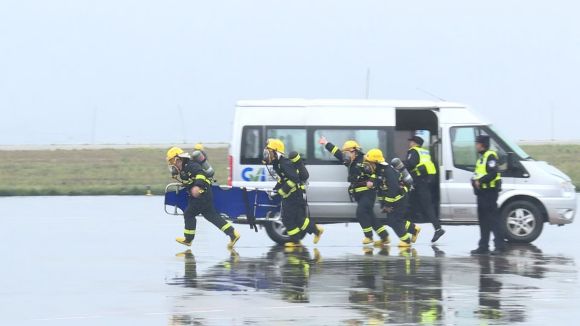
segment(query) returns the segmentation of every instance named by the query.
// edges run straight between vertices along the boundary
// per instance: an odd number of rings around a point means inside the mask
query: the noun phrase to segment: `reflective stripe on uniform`
[[[380,233],[386,230],[386,226],[383,226],[377,229],[376,230],[377,233]]]
[[[416,173],[420,177],[421,173],[419,169],[422,166],[424,166],[428,175],[435,175],[436,173],[436,168],[431,158],[429,151],[423,148],[419,147],[412,147],[411,150],[415,150],[419,156],[419,162],[416,166],[412,171],[412,172]]]
[[[297,155],[295,155],[297,156],[293,158],[290,160],[294,163],[298,162],[301,158],[299,154]]]
[[[491,150],[487,150],[482,156],[481,158],[477,160],[476,164],[475,171],[476,180],[478,180],[487,174],[487,162],[490,156],[494,156],[497,161],[498,157],[496,152]],[[501,175],[498,171],[496,178],[488,183],[483,183],[479,186],[483,189],[491,188],[495,188],[497,184],[497,181],[501,180]]]
[[[332,150],[331,149],[331,154],[333,154],[333,155],[339,150],[337,146],[334,146]]]
[[[281,187],[278,191],[278,195],[279,194],[283,197],[281,198],[286,198],[290,196],[292,193],[296,191],[296,190],[295,186],[294,188],[290,189],[291,190],[287,193],[282,190],[282,188]]]
[[[405,224],[405,229],[408,230],[410,228],[411,224],[411,222],[407,220]]]
[[[201,174],[199,174],[195,176],[195,179],[198,180],[202,180],[211,185],[211,181],[205,176]]]
[[[411,236],[411,234],[409,233],[407,233],[403,236],[399,238],[401,239],[399,240],[404,241],[410,238]]]
[[[221,231],[224,231],[233,226],[232,225],[230,222],[227,222],[221,229]]]
[[[310,219],[307,217],[306,217],[304,222],[301,228],[302,230],[306,230],[306,229],[308,226],[310,222]]]
[[[373,230],[373,228],[371,227],[366,227],[368,228],[363,228],[363,232],[367,233],[368,232],[372,232]]]
[[[402,194],[397,196],[393,198],[389,197],[384,197],[384,200],[387,202],[391,203],[396,202],[403,198]]]
[[[185,229],[184,232],[184,234],[193,235],[195,235],[196,230],[195,232],[195,230],[191,230]]]
[[[300,232],[300,228],[297,227],[293,229],[288,231],[287,233],[290,237],[291,236],[298,234]]]
[[[364,187],[360,187],[354,188],[354,192],[360,192],[368,190],[370,190],[370,188],[365,186]]]

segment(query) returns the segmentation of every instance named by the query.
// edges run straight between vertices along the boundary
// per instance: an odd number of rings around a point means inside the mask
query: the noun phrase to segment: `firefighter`
[[[362,164],[362,171],[364,174],[369,176],[370,183],[368,184],[369,188],[378,189],[377,185],[378,175],[381,170],[380,164],[384,163],[384,158],[382,152],[378,149],[372,149],[364,156],[364,160]],[[389,243],[389,237],[386,225],[381,224],[374,213],[374,203],[373,201],[372,212],[373,212],[372,217],[371,224],[373,228],[380,238],[381,239],[374,242],[375,246],[380,247],[384,245]]]
[[[239,232],[235,230],[231,223],[225,221],[216,210],[214,206],[211,185],[211,180],[204,172],[202,166],[198,163],[191,160],[191,156],[180,148],[173,147],[168,150],[166,157],[174,178],[182,183],[186,187],[188,196],[188,205],[184,213],[184,220],[185,224],[184,237],[177,237],[176,241],[186,246],[190,246],[195,237],[197,220],[196,216],[200,214],[231,238],[227,248],[233,248],[240,237]]]
[[[385,161],[382,151],[379,149],[371,149],[366,156],[369,161],[374,162],[378,166],[376,187],[379,189],[379,200],[383,212],[387,214],[387,223],[395,232],[400,240],[398,245],[401,249],[410,247],[412,243],[415,243],[420,232],[420,228],[413,223],[405,220],[405,215],[407,204],[407,188],[402,182],[401,174]]]
[[[299,170],[295,166],[284,154],[285,148],[284,143],[278,139],[268,139],[267,144],[264,150],[264,164],[271,164],[278,177],[278,181],[273,190],[273,195],[278,195],[282,197],[281,217],[290,239],[284,246],[291,248],[301,245],[300,240],[304,232],[314,235],[313,243],[317,245],[321,236],[324,231],[322,227],[314,224],[306,214],[305,187],[299,174]]]
[[[337,159],[345,165],[348,170],[349,194],[357,203],[356,216],[364,234],[362,245],[373,244],[373,229],[379,236],[382,239],[374,242],[375,246],[380,247],[390,242],[388,232],[385,227],[379,224],[375,224],[376,218],[374,211],[374,206],[376,199],[376,191],[374,187],[375,175],[363,172],[363,165],[365,155],[357,142],[353,140],[349,140],[344,143],[341,150],[322,136],[318,142]]]
[[[410,140],[409,149],[407,153],[407,158],[404,162],[405,166],[410,172],[413,178],[414,184],[414,190],[411,197],[411,203],[412,209],[419,212],[432,223],[435,231],[431,243],[435,243],[439,238],[445,234],[445,230],[441,226],[440,220],[436,214],[432,198],[432,183],[437,172],[436,167],[431,158],[430,152],[426,149],[422,148],[424,141],[420,136],[413,136]]]
[[[490,143],[490,137],[485,135],[481,135],[476,138],[476,149],[480,155],[475,166],[475,172],[472,181],[472,185],[477,198],[477,209],[480,232],[480,241],[477,249],[470,252],[475,255],[490,253],[489,248],[490,233],[494,234],[495,249],[491,254],[502,254],[506,249],[500,220],[501,221],[497,202],[498,198],[498,194],[501,190],[501,175],[498,171],[498,156],[496,152],[489,149]]]

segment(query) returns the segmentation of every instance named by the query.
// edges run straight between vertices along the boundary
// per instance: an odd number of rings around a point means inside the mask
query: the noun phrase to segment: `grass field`
[[[524,146],[521,146],[530,156],[537,160],[541,160],[546,161],[557,167],[569,176],[573,181],[578,191],[580,191],[580,145],[528,145]]]
[[[148,188],[155,194],[162,194],[166,184],[172,181],[165,163],[165,149],[100,149],[98,150],[56,150],[0,151],[0,196],[33,195],[145,195]],[[580,190],[580,145],[529,145],[523,147],[535,159],[549,161],[573,178],[575,184]],[[227,148],[213,149],[206,149],[216,172],[216,177],[223,185],[227,179]]]
[[[63,150],[29,151],[0,151],[0,196],[19,195],[145,195],[149,187],[153,194],[162,194],[166,184],[172,181],[165,160],[165,149],[102,149],[98,150]],[[227,179],[227,148],[206,150],[216,173],[216,177],[221,183],[225,183]]]

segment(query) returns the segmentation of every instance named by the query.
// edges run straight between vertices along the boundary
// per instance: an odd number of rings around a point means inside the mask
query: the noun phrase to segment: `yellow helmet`
[[[266,148],[283,154],[285,150],[285,146],[283,142],[279,139],[268,139],[267,143]]]
[[[167,161],[169,161],[179,155],[184,153],[184,152],[181,148],[177,147],[171,147],[167,152],[166,157]]]
[[[194,145],[194,150],[199,150],[203,151],[204,149],[204,147],[202,143],[198,143]]]
[[[344,151],[354,149],[360,149],[360,147],[358,143],[356,141],[352,140],[348,140],[343,144],[342,151]]]
[[[365,155],[365,160],[369,162],[376,163],[381,163],[385,162],[385,159],[381,150],[375,148],[375,149],[368,150],[370,151]]]

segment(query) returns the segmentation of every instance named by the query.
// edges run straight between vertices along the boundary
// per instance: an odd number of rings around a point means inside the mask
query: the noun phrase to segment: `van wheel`
[[[271,240],[272,240],[278,244],[283,245],[287,242],[290,241],[290,237],[288,236],[286,228],[283,224],[281,220],[272,221],[264,223],[265,228],[267,233]],[[305,236],[305,232],[301,232],[300,239],[301,239]]]
[[[537,239],[543,230],[543,217],[539,208],[534,204],[525,200],[517,200],[505,206],[502,210],[502,218],[505,237],[509,242],[518,243],[530,243]]]

